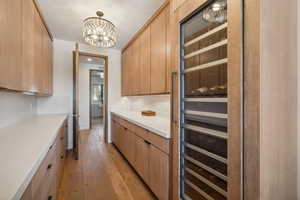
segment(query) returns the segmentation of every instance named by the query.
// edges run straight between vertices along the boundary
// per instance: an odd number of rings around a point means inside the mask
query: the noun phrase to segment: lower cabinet
[[[163,200],[167,200],[168,199],[169,183],[169,156],[152,145],[150,145],[149,152],[149,186],[159,199]]]
[[[169,140],[158,136],[157,135],[139,127],[118,117],[113,114],[112,121],[112,141],[119,150],[134,168],[139,175],[149,187],[159,200],[169,200],[169,160],[168,149],[165,148],[169,146]]]
[[[149,184],[149,149],[150,145],[143,139],[137,136],[135,138],[135,150],[136,148],[135,155],[135,162],[134,166],[136,170],[143,179],[145,183]]]
[[[54,142],[50,147],[48,152],[46,156],[42,162],[38,170],[31,181],[31,182],[20,200],[57,200],[58,191],[60,184],[63,172],[65,158],[66,150],[66,123],[64,123],[59,132]]]

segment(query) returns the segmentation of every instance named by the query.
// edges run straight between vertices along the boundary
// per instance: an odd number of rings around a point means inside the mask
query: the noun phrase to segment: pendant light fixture
[[[107,48],[115,46],[117,41],[116,40],[116,28],[113,23],[108,20],[103,18],[104,13],[100,11],[96,11],[97,17],[92,17],[86,18],[83,22],[83,37],[86,43],[93,46]]]

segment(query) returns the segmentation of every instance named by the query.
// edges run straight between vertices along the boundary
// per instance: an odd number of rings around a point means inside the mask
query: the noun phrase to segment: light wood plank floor
[[[59,196],[58,200],[151,200],[156,199],[130,166],[128,163],[120,154],[112,144],[105,144],[99,134],[99,127],[89,131],[85,131],[80,134],[80,159],[77,161],[73,159],[71,155],[68,155],[66,160],[64,174],[59,192]]]

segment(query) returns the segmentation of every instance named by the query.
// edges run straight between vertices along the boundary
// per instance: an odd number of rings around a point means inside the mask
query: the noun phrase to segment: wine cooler
[[[228,80],[227,67],[227,45],[228,41],[227,34],[227,2],[223,0],[210,1],[190,17],[182,23],[180,32],[181,36],[180,83],[180,166],[180,177],[181,199],[188,200],[223,200],[228,199],[228,168],[227,164],[228,152],[228,130],[227,125],[228,111],[227,78]]]

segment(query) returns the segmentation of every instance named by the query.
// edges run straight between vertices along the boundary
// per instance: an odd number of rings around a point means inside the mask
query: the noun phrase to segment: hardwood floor
[[[59,196],[58,200],[151,200],[156,199],[146,186],[138,176],[112,144],[105,144],[102,138],[104,138],[99,136],[100,126],[90,131],[81,132],[80,137],[80,159],[77,161],[73,159],[71,155],[68,156],[66,160],[64,174],[59,192]]]

